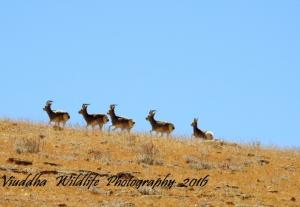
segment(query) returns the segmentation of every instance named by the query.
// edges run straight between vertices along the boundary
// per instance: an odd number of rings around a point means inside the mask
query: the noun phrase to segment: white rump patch
[[[59,109],[57,110],[53,110],[54,113],[67,113],[64,111]]]
[[[208,135],[212,136],[212,139],[214,137],[214,133],[211,131],[206,131],[205,134]]]
[[[207,131],[204,133],[212,135],[213,137],[214,135],[215,134],[211,131]]]

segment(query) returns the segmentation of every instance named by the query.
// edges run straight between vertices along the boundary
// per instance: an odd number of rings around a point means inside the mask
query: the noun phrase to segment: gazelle
[[[166,122],[156,121],[154,117],[156,112],[155,110],[150,110],[150,111],[147,117],[146,118],[150,123],[152,127],[152,130],[149,132],[151,133],[155,131],[157,133],[161,133],[161,137],[164,133],[167,135],[167,138],[175,128],[173,124],[171,123]]]
[[[120,129],[122,130],[120,131],[127,130],[129,132],[133,127],[135,123],[132,119],[124,118],[125,117],[120,117],[115,114],[115,104],[111,104],[108,113],[106,114],[110,115],[112,124],[113,125],[109,126],[109,132],[111,128],[114,127],[113,130]]]
[[[66,122],[70,119],[70,115],[66,112],[59,110],[53,110],[52,111],[51,106],[53,102],[54,101],[49,100],[48,102],[47,100],[45,107],[44,106],[43,110],[46,111],[49,117],[49,123],[50,125],[53,121],[55,124],[55,126],[60,127],[60,123],[62,123],[63,127],[65,126]]]
[[[103,114],[89,114],[87,111],[87,107],[90,105],[88,104],[83,104],[82,107],[78,113],[83,115],[84,118],[86,122],[86,128],[88,128],[88,126],[92,126],[93,130],[94,128],[94,127],[98,125],[100,129],[100,131],[102,131],[103,125],[107,123],[109,120],[107,116]]]
[[[193,136],[196,138],[201,138],[207,140],[212,140],[213,138],[213,133],[209,131],[205,131],[205,132],[198,128],[198,119],[194,118],[194,119],[191,125],[193,128]]]

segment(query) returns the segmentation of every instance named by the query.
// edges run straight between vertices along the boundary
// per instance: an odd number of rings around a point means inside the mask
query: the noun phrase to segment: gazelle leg
[[[153,132],[153,131],[154,130],[150,130],[149,132],[151,136]]]
[[[89,127],[88,123],[85,127],[85,133],[88,137],[88,125]]]

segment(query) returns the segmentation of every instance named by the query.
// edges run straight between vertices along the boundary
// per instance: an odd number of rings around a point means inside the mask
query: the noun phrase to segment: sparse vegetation
[[[171,139],[132,133],[111,133],[96,131],[92,133],[88,133],[83,129],[76,126],[59,131],[50,126],[22,121],[1,120],[0,125],[0,177],[7,175],[24,178],[31,173],[44,172],[43,177],[49,181],[48,185],[42,188],[0,188],[0,206],[78,206],[78,202],[83,206],[242,206],[300,206],[299,180],[300,162],[300,154],[299,149],[281,149],[262,146],[258,144],[238,144],[215,140],[211,141],[201,141],[194,139]],[[131,175],[138,179],[152,179],[163,178],[170,173],[170,179],[175,179],[177,185],[170,189],[160,188],[143,188],[107,186],[107,177],[119,174],[124,179],[130,179]],[[77,187],[55,187],[55,177],[61,173],[66,174],[82,173],[85,172],[95,172],[101,174],[99,186],[88,189]],[[207,185],[203,188],[185,185],[184,180],[189,177],[191,181],[205,176],[209,175]]]
[[[104,153],[98,150],[97,150],[92,149],[88,151],[88,159],[94,161],[98,161],[102,164],[108,165],[111,161],[111,154],[108,152],[106,152]]]
[[[159,152],[154,146],[152,142],[148,142],[150,143],[143,144],[141,145],[137,155],[137,161],[139,164],[141,163],[149,165],[162,165],[163,163],[163,162],[157,159],[158,154]]]
[[[105,201],[107,200],[100,202],[100,207],[134,207],[137,206],[132,203],[121,200],[109,201]]]
[[[198,160],[193,157],[189,156],[188,156],[184,158],[186,159],[185,160],[187,164],[188,164],[190,168],[197,170],[201,170],[204,169],[208,170],[216,168],[214,164],[209,162],[203,161]]]
[[[138,190],[141,194],[142,195],[155,195],[157,192],[153,189],[150,187],[144,187],[146,186],[139,188]]]
[[[41,142],[39,138],[19,138],[21,139],[16,139],[14,144],[14,148],[15,150],[18,154],[23,153],[36,153],[40,152],[41,144]]]

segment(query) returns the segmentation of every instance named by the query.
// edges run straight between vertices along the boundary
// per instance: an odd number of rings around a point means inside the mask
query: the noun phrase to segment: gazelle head
[[[191,124],[192,127],[197,127],[198,121],[198,119],[194,118],[193,122]]]
[[[148,116],[147,114],[146,120],[148,120],[148,121],[152,118],[153,118],[156,112],[156,110],[150,110]]]
[[[104,123],[110,122],[109,121],[109,119],[105,114],[104,119]]]
[[[83,104],[82,107],[78,113],[80,114],[84,114],[87,109],[87,107],[90,105],[88,104]]]
[[[108,112],[106,113],[109,115],[110,115],[114,114],[114,112],[116,104],[111,104]]]
[[[48,100],[46,103],[44,108],[42,109],[45,111],[47,111],[47,107],[51,106],[53,102],[54,101]]]

